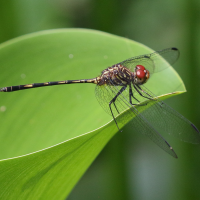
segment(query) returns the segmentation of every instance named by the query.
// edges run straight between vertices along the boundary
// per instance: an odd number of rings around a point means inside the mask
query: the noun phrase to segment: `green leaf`
[[[111,116],[107,115],[97,102],[94,94],[95,84],[74,84],[70,85],[64,85],[7,93],[0,93],[0,158],[2,159],[0,163],[0,199],[65,199],[74,186],[99,153],[118,130],[114,122],[106,123],[112,119]],[[7,86],[43,82],[93,78],[99,75],[107,67],[131,57],[151,52],[152,50],[139,43],[120,37],[97,31],[80,29],[63,29],[59,30],[44,31],[23,36],[7,42],[0,45],[0,86],[3,87]],[[153,75],[146,85],[149,88],[157,95],[167,94],[171,92],[184,92],[185,88],[180,78],[172,67],[170,67],[159,73]]]

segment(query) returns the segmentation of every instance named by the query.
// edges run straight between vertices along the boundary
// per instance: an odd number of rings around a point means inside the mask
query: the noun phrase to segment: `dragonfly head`
[[[145,68],[143,65],[138,65],[135,67],[134,78],[135,76],[134,80],[134,84],[136,84],[140,85],[146,83],[150,76],[150,72],[146,69]]]

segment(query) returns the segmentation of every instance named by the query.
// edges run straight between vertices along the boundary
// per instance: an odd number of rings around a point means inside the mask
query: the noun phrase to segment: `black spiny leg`
[[[152,96],[145,91],[143,90],[142,89],[138,84],[137,86],[139,89],[140,90],[146,94],[150,97],[152,98],[144,97],[149,99],[155,101],[157,100],[155,99],[153,99]],[[158,103],[160,104],[159,105],[162,107],[163,103],[162,101]]]
[[[138,105],[136,104],[132,104],[132,100],[131,97],[132,97],[139,103],[141,102],[136,98],[133,96],[132,88],[130,84],[129,86],[129,101],[131,105]]]
[[[150,97],[152,98],[152,96],[145,91],[143,90],[142,89],[138,84],[137,86],[139,89]]]
[[[144,91],[137,85],[134,84],[134,87],[139,94],[143,97],[150,100],[154,100],[151,95],[150,95]],[[149,97],[143,95],[140,91],[141,91],[148,95]]]
[[[112,116],[115,122],[117,127],[119,130],[120,131],[119,127],[118,126],[117,122],[112,111],[111,104],[112,106],[112,102],[113,103],[118,113],[119,113],[119,112],[115,104],[115,102],[118,96],[125,90],[127,86],[123,86],[125,87],[122,87],[118,93],[116,95],[110,102],[109,105]]]

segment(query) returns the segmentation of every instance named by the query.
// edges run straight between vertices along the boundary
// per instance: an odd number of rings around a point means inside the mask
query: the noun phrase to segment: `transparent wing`
[[[139,86],[143,89],[142,90],[151,95],[151,96],[156,99],[153,101],[149,101],[145,107],[145,108],[141,106],[138,108],[138,112],[142,114],[160,134],[167,133],[176,137],[183,141],[193,143],[200,143],[200,134],[198,130],[192,122],[191,122],[183,116],[158,98],[145,87],[143,86]]]
[[[151,74],[154,73],[161,71],[169,67],[167,64],[168,63],[164,64],[163,58],[171,65],[176,62],[179,56],[179,50],[176,48],[169,48],[165,49],[151,53],[152,54],[147,54],[130,58],[126,60],[119,63],[117,64],[120,64],[128,68],[133,72],[137,64],[138,65],[143,65],[146,69],[150,71]]]
[[[128,110],[117,118],[117,123],[120,122],[125,123],[134,118],[132,121],[133,128],[136,132],[140,132],[147,136],[160,147],[172,156],[177,157],[176,153],[174,152],[172,148],[164,138],[159,134],[167,133],[176,137],[184,141],[194,143],[200,143],[200,134],[197,128],[188,120],[179,113],[167,105],[142,85],[123,86],[119,86],[112,84],[112,80],[109,80],[110,85],[105,84],[101,86],[97,85],[95,90],[97,99],[106,112],[112,115],[113,112],[114,117],[121,113],[125,110]],[[154,72],[158,72],[165,69],[169,66],[167,63],[172,64],[178,59],[179,55],[178,49],[174,48],[170,48],[148,54],[128,59],[118,64],[120,64],[128,68],[133,72],[136,65],[142,65],[146,68],[152,73]],[[130,96],[130,89],[128,88],[132,88],[133,97]],[[165,60],[165,61],[160,57],[162,56]],[[112,99],[116,99],[115,103]],[[136,105],[139,101],[140,105]],[[132,104],[130,102],[130,98],[131,98]]]
[[[112,103],[111,108],[115,118],[117,114],[122,112],[127,109],[126,114],[119,118],[117,118],[117,123],[121,123],[125,124],[130,119],[135,118],[132,120],[133,130],[136,132],[140,132],[148,137],[161,148],[168,153],[174,157],[177,158],[176,154],[172,148],[168,143],[150,123],[142,114],[139,110],[129,103],[129,90],[128,88],[122,92],[115,101],[116,108]],[[106,85],[98,86],[97,84],[95,91],[97,99],[106,112],[111,113],[109,106],[110,101],[115,97],[122,87],[121,86],[117,86],[111,85],[113,86]],[[138,106],[139,108],[144,106]]]

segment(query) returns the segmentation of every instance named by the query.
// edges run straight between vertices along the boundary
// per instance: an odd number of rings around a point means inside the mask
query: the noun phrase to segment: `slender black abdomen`
[[[90,79],[74,80],[59,81],[53,82],[37,83],[30,84],[24,85],[13,86],[0,88],[0,92],[11,92],[21,90],[33,88],[48,86],[59,85],[64,84],[81,83],[96,83],[97,81],[95,77],[94,79]]]

